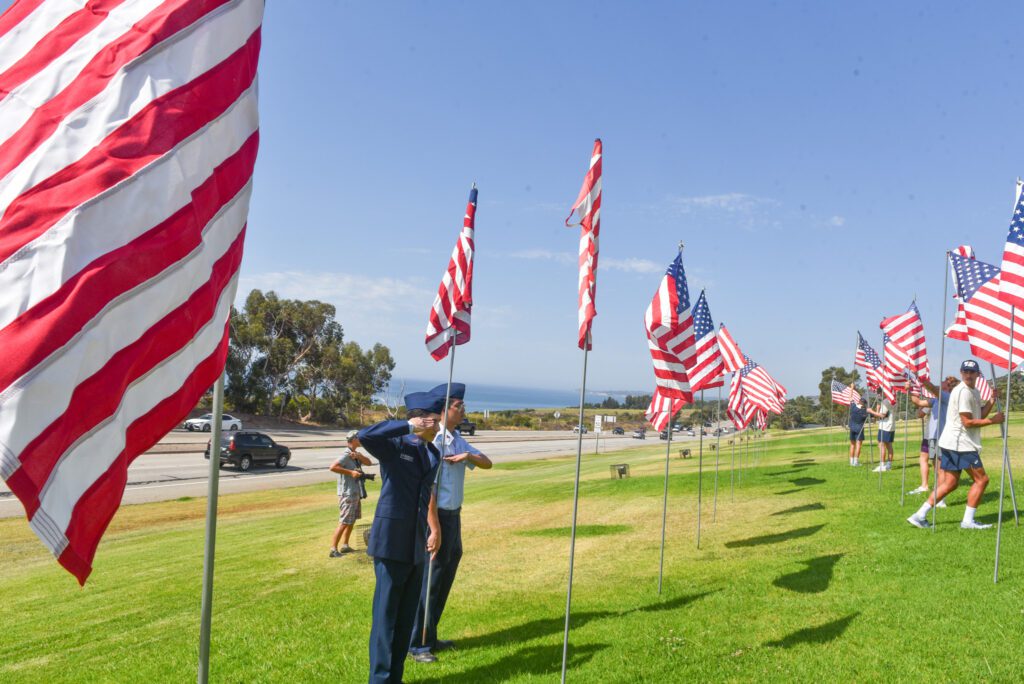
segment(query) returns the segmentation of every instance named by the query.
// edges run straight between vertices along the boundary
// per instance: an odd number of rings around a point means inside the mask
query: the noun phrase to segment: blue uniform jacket
[[[441,458],[435,448],[411,433],[408,421],[390,420],[359,430],[358,438],[362,446],[379,461],[382,484],[370,535],[367,555],[408,563],[422,563],[426,561],[427,514],[432,486]]]

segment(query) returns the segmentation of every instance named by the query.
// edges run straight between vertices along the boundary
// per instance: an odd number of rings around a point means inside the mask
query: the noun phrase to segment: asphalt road
[[[130,504],[206,495],[209,464],[202,454],[210,435],[174,429],[149,452],[139,457],[129,468],[127,486],[122,502]],[[274,440],[292,448],[292,458],[287,468],[255,467],[246,474],[232,468],[221,468],[219,492],[225,494],[301,485],[334,480],[336,476],[327,469],[337,457],[344,440],[344,431],[311,430],[291,431],[268,431]],[[497,463],[571,455],[576,453],[577,436],[569,432],[547,431],[483,431],[466,439]],[[603,433],[598,444],[593,433],[584,434],[583,453],[633,448],[661,443],[652,429],[645,440],[632,439],[629,435],[619,436]],[[23,515],[22,505],[0,481],[0,518]],[[673,441],[693,441],[697,439],[675,435]],[[376,472],[376,467],[368,467],[366,472]]]

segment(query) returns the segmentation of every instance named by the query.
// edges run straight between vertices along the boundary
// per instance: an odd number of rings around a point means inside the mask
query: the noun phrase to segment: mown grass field
[[[701,549],[695,547],[697,461],[672,458],[664,589],[657,594],[665,442],[623,454],[584,455],[574,584],[569,680],[577,682],[770,682],[1021,681],[1024,677],[1024,530],[1014,527],[1007,503],[999,584],[992,583],[995,532],[964,532],[959,529],[966,489],[954,493],[935,533],[912,528],[904,521],[922,497],[899,503],[902,442],[896,444],[897,469],[883,477],[847,466],[837,429],[833,448],[824,432],[771,436],[757,462],[746,463],[740,448],[732,490],[729,447],[724,440],[716,508],[713,512],[714,454],[705,452]],[[119,512],[98,553],[94,574],[83,590],[45,553],[22,519],[0,521],[0,682],[188,682],[196,677],[205,501],[199,499],[125,507]],[[217,682],[365,682],[373,574],[366,555],[327,559],[328,538],[337,518],[333,484],[223,497],[220,508],[211,672]],[[558,679],[561,659],[574,458],[504,465],[470,474],[463,517],[466,554],[441,629],[442,637],[457,639],[459,647],[432,665],[408,664],[407,682],[550,682]],[[999,478],[998,433],[988,428],[985,455],[993,481],[978,520],[994,522]],[[1017,474],[1024,473],[1024,427],[1013,425],[1011,447]],[[906,489],[917,486],[916,449],[921,434],[913,424]],[[629,462],[631,478],[613,481],[608,466]]]

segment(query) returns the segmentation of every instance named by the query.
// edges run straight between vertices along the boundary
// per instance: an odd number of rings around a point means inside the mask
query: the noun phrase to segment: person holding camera
[[[404,396],[408,420],[386,420],[358,431],[357,437],[362,446],[379,462],[381,489],[371,529],[367,554],[373,558],[375,578],[369,646],[369,684],[397,684],[401,683],[428,554],[435,555],[442,542],[433,485],[441,457],[432,443],[439,426],[445,400],[423,391]]]
[[[437,502],[439,521],[441,528],[441,545],[436,557],[431,560],[431,572],[425,574],[409,650],[415,662],[436,662],[434,652],[454,647],[454,641],[437,639],[437,626],[447,601],[463,552],[461,533],[461,509],[464,496],[464,483],[467,468],[491,469],[492,463],[489,458],[466,441],[457,429],[465,417],[465,384],[452,382],[448,409],[445,416],[446,434],[439,433],[434,440],[434,446],[444,455],[438,479]],[[446,384],[441,384],[429,391],[443,401],[448,390]],[[429,593],[429,620],[425,620],[425,610]],[[424,622],[427,622],[424,640]]]
[[[348,431],[346,438],[347,446],[343,449],[341,457],[330,466],[330,470],[338,475],[337,493],[339,501],[339,523],[332,537],[329,558],[340,557],[353,550],[349,544],[350,536],[356,521],[361,518],[361,499],[366,498],[365,485],[361,482],[365,475],[359,465],[371,465],[372,461],[366,456],[357,451],[360,445],[357,431]]]

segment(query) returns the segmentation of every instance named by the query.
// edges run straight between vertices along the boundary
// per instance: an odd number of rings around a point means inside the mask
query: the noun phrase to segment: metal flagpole
[[[713,506],[713,522],[715,522],[717,517],[717,498],[719,479],[720,447],[721,434],[720,415],[721,393],[721,385],[718,386],[718,395],[716,407],[716,448],[714,489]]]
[[[1010,406],[1010,390],[1013,364],[1012,359],[1015,307],[1011,305],[1010,320],[1010,350],[1008,354],[1008,366],[1006,396],[1005,402],[1006,412],[1001,428],[1003,446],[1000,485],[998,503],[998,508],[996,542],[993,580],[996,584],[998,580],[1004,496],[1004,487],[1009,459],[1008,446],[1008,421]],[[994,365],[989,362],[993,377],[993,391],[996,387],[995,372]],[[1014,496],[1013,499],[1014,519],[1018,520],[1018,513]],[[1011,493],[1012,491],[1012,474],[1011,476]],[[995,405],[998,409],[998,399]]]
[[[704,434],[703,425],[704,392],[701,389],[701,417],[699,429],[699,446],[698,469],[698,493],[696,544],[697,548],[700,549],[701,516],[702,498],[702,457],[703,435]]]
[[[829,449],[830,455],[834,457],[835,449],[834,451],[833,436],[833,405],[831,399],[831,394],[835,376],[834,377],[834,372],[831,376],[829,388],[829,400],[828,409],[829,425],[828,429],[829,441]]]
[[[874,465],[874,441],[869,439],[869,465]],[[868,427],[867,431],[867,435],[861,435],[866,437],[870,437],[872,430],[872,417],[870,413],[867,414],[867,423]],[[872,403],[871,388],[867,384],[866,389],[867,399],[866,404],[869,409]],[[866,467],[865,472],[867,477],[870,471]]]
[[[449,352],[450,359],[448,379],[441,428],[442,441],[439,464],[432,487],[432,496],[436,498],[438,494],[440,474],[445,465],[448,432],[447,418],[452,386],[455,352],[457,345],[458,330],[452,326],[451,331],[452,343]],[[430,590],[434,561],[434,557],[429,557],[427,564],[427,588],[424,599],[424,619],[421,638],[421,645],[426,647],[428,626],[430,622]]]
[[[902,507],[904,505],[905,495],[905,485],[907,461],[907,448],[909,420],[909,387],[908,385],[904,401],[904,441],[903,468],[901,483],[901,488],[900,501]]]
[[[669,475],[669,470],[672,434],[672,424],[674,417],[674,413],[672,409],[675,400],[669,399],[669,405],[667,431],[667,440],[665,462],[664,493],[663,498],[663,513],[659,569],[658,590],[659,597],[662,592],[663,571],[666,533],[667,519],[667,502]]]
[[[731,501],[734,502],[735,498],[735,434],[733,439],[730,439],[731,453],[730,483],[731,495]]]
[[[851,427],[852,409],[853,401],[854,403],[853,395],[855,391],[855,380],[851,379],[849,386],[851,390],[847,398],[849,400],[848,407],[847,433],[851,432],[850,427]],[[857,458],[859,464],[859,452]],[[855,368],[853,372],[857,372]]]
[[[942,386],[944,369],[945,324],[947,312],[950,258],[948,250],[945,254],[944,276],[943,313],[940,323],[940,367],[937,404],[936,402],[937,418],[937,426],[942,424],[943,397]],[[936,510],[938,502],[937,497],[937,490],[938,472],[941,461],[941,456],[938,445],[939,434],[935,434],[934,444],[929,445],[935,449],[929,455],[934,454],[933,473],[933,486],[932,490],[933,506],[931,511],[932,515],[932,531],[934,534],[936,527]]]
[[[570,549],[569,570],[563,643],[561,682],[564,684],[566,677],[568,642],[574,562],[574,555],[578,510],[578,501],[582,448],[584,408],[588,350],[591,345],[591,336],[588,330],[584,347],[583,364],[583,370],[580,395],[578,423],[579,428],[575,474]]]
[[[213,388],[212,430],[210,448],[210,463],[208,479],[208,492],[202,585],[199,657],[197,680],[198,684],[207,684],[209,677],[209,666],[214,568],[221,443],[224,384],[224,374],[222,370]]]

